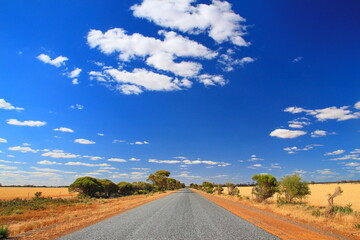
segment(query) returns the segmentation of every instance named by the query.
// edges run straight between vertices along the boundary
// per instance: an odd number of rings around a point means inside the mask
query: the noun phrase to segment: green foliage
[[[9,225],[6,226],[0,225],[0,239],[4,239],[8,238],[9,234],[10,236]]]
[[[358,229],[360,229],[360,224],[355,224],[355,226],[354,227]]]
[[[117,193],[119,189],[119,187],[114,183],[110,180],[106,179],[98,179],[98,180],[101,184],[103,188],[103,190],[101,195],[107,198],[108,198],[113,194]]]
[[[167,179],[170,175],[170,172],[164,170],[160,170],[155,173],[150,174],[147,180],[148,181],[153,182],[151,183],[155,186],[154,187],[161,191],[166,191],[164,190],[168,189],[168,183]]]
[[[353,213],[355,211],[352,209],[352,205],[350,204],[347,205],[343,207],[344,206],[334,206],[332,212],[333,210],[334,215],[336,213],[340,213],[349,215]]]
[[[34,194],[35,199],[36,198],[40,198],[42,194],[42,192],[37,192],[35,193]]]
[[[102,184],[96,179],[91,177],[81,177],[77,179],[76,179],[74,183],[72,183],[69,187],[69,191],[73,191],[78,192],[87,196],[96,197],[100,195],[104,190],[104,188]]]
[[[200,189],[200,186],[197,184],[191,183],[190,186],[191,187],[189,188]]]
[[[222,194],[223,190],[224,190],[221,184],[217,184],[214,190],[215,191],[216,191],[218,195]]]
[[[207,190],[206,193],[213,194],[213,191],[211,190]]]
[[[257,185],[252,189],[252,194],[255,195],[255,201],[262,202],[271,197],[278,191],[277,185],[277,181],[275,177],[271,175],[267,174],[257,174],[252,177],[252,180],[256,181]]]
[[[312,216],[320,217],[321,215],[320,209],[316,208],[317,209],[313,209],[311,213]]]
[[[202,190],[206,192],[208,191],[212,191],[214,187],[212,183],[210,182],[204,181],[202,184]]]
[[[236,186],[235,184],[231,183],[226,183],[226,186],[228,190],[228,195],[235,196],[239,195],[240,194],[239,190]]]
[[[285,203],[289,203],[293,202],[294,199],[300,199],[300,200],[306,196],[306,195],[310,195],[309,185],[306,181],[302,181],[301,177],[296,174],[292,174],[294,175],[290,175],[283,177],[281,182],[279,182],[279,193],[284,196],[280,199],[280,201],[284,201]]]
[[[132,188],[135,193],[140,194],[146,194],[150,192],[154,189],[153,185],[145,182],[141,182],[142,181],[138,182],[133,182],[132,184]]]
[[[119,183],[118,184],[118,190],[120,194],[120,195],[125,196],[130,195],[134,193],[134,190],[131,183],[125,182],[121,182]]]

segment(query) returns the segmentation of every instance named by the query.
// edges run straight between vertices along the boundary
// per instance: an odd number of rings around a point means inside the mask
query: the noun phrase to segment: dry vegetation
[[[29,240],[34,239],[55,239],[63,235],[118,214],[146,203],[170,194],[171,192],[167,193],[153,193],[145,195],[140,195],[116,198],[114,199],[92,199],[88,198],[80,199],[77,198],[67,199],[34,198],[29,200],[16,199],[11,201],[1,201],[2,206],[0,210],[0,225],[10,225],[10,237],[20,237],[16,239],[25,239]]]
[[[16,198],[27,199],[31,199],[37,191],[38,192],[42,192],[42,196],[45,197],[54,197],[69,198],[73,197],[77,195],[77,193],[69,193],[68,188],[45,187],[44,187],[0,187],[0,200],[8,200]]]
[[[338,184],[310,184],[311,195],[306,198],[303,203],[287,204],[277,204],[276,202],[277,196],[276,195],[266,203],[258,203],[251,200],[251,191],[252,187],[237,187],[240,191],[240,197],[227,195],[227,188],[224,187],[223,195],[214,194],[214,195],[236,202],[240,202],[245,205],[254,207],[263,210],[271,212],[303,222],[312,224],[322,228],[326,228],[332,231],[339,232],[346,235],[356,237],[360,239],[360,184],[350,183],[342,183]],[[343,191],[342,194],[334,199],[334,211],[331,215],[327,211],[327,195],[334,192],[335,189],[340,186]]]

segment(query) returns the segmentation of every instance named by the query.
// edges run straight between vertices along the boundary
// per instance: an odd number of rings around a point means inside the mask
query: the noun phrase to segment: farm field
[[[35,193],[38,192],[42,192],[42,197],[54,197],[69,198],[73,197],[77,195],[77,193],[69,193],[68,188],[37,187],[0,187],[0,200],[8,200],[16,198],[27,199],[33,198]]]
[[[307,197],[305,201],[310,205],[319,206],[327,206],[327,193],[333,193],[336,187],[340,186],[343,191],[343,193],[339,196],[334,199],[335,205],[344,206],[351,204],[354,210],[360,211],[360,184],[352,183],[332,183],[328,184],[309,184],[311,195]],[[251,191],[253,187],[249,186],[250,187],[237,187],[240,191],[240,195],[245,196],[251,197]],[[227,194],[227,190],[225,186],[224,193]],[[276,195],[271,199],[276,201]]]

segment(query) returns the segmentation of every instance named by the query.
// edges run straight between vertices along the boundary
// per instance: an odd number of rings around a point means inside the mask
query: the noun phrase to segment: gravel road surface
[[[207,240],[220,239],[224,240],[229,239],[240,240],[245,239],[258,240],[262,239],[266,240],[279,239],[275,236],[259,228],[195,193],[188,189],[185,189],[128,211],[80,230],[71,234],[61,237],[60,240],[148,240],[157,239],[162,240],[185,239]]]

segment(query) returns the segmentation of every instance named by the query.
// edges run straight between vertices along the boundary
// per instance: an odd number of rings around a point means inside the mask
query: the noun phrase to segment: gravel
[[[266,240],[279,239],[275,236],[261,229],[204,198],[188,189],[186,189],[151,202],[95,224],[73,233],[59,238],[62,240],[124,240],[158,240],[188,239],[205,240],[220,239],[224,240],[229,239],[239,240],[246,239]]]

